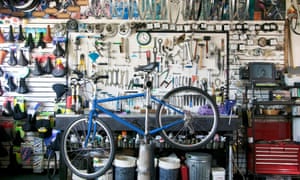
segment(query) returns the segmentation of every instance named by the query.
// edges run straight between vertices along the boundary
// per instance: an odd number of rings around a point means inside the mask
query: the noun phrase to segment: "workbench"
[[[234,130],[236,130],[240,128],[242,123],[242,121],[239,116],[232,115],[234,116],[220,116],[219,122],[218,123],[217,132],[222,132],[225,134],[232,134]],[[75,115],[56,115],[55,122],[55,129],[57,129],[63,131],[66,129],[69,123],[75,120],[88,117],[86,116],[88,115],[79,115],[73,114]],[[115,121],[108,116],[106,115],[101,115],[101,117],[113,131],[132,130],[125,126]],[[137,124],[141,126],[141,129],[144,125],[144,114],[120,114],[120,118],[121,117],[137,125]],[[60,160],[59,164],[60,168],[59,167],[60,178],[61,180],[65,180],[67,177],[67,168],[63,160],[63,158],[59,158]],[[149,121],[149,128],[157,126],[156,125],[155,114],[150,114]],[[168,115],[163,117],[167,120],[172,120],[170,119],[175,118],[177,117],[172,115]],[[207,118],[207,116],[203,116],[203,118]],[[205,126],[205,124],[202,125]]]

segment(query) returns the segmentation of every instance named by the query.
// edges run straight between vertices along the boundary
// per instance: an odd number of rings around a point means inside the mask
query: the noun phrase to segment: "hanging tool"
[[[149,50],[146,51],[146,56],[147,64],[149,64],[151,60],[151,51]]]
[[[224,72],[225,68],[225,41],[223,37],[221,40],[221,50],[222,62],[222,66],[221,71]]]
[[[203,39],[205,40],[206,44],[206,57],[207,59],[209,55],[208,54],[209,49],[208,44],[208,43],[211,39],[211,37],[209,36],[204,36]]]
[[[112,85],[118,86],[119,84],[119,72],[120,70],[119,69],[115,69],[114,72],[114,76],[115,74],[114,79],[114,84]]]
[[[192,15],[192,19],[196,21],[198,21],[200,17],[202,5],[202,0],[194,0],[193,4]]]
[[[159,44],[158,50],[161,55],[162,53],[162,45],[163,41],[160,37],[158,40],[158,46]]]
[[[221,49],[217,49],[217,63],[216,64],[218,69],[218,73],[213,75],[218,76],[219,76],[221,72],[222,68],[221,57]]]
[[[128,63],[130,63],[131,59],[130,61],[130,57],[129,52],[130,54],[129,49],[129,40],[130,39],[126,38],[124,40],[124,44],[125,48],[124,46],[125,50],[125,61]]]
[[[154,58],[154,62],[156,62],[157,56],[157,39],[158,38],[154,37],[154,43],[153,52]]]
[[[85,56],[86,55],[82,54],[81,53],[79,63],[77,69],[79,72],[83,73],[84,76],[88,75],[87,74],[86,66],[85,57]]]
[[[193,38],[193,39],[195,43],[194,50],[193,59],[195,59],[197,54],[198,48],[198,41],[199,43],[201,39],[199,38]]]
[[[187,60],[189,64],[191,64],[193,60],[192,58],[190,45],[190,41],[185,41],[184,43],[187,55]]]
[[[79,113],[81,105],[80,102],[79,98],[79,94],[80,90],[79,92],[80,86],[79,82],[78,84],[77,82],[76,87],[75,93],[76,95],[75,110],[76,113]]]
[[[199,57],[200,55],[198,65],[198,69],[202,69],[203,67],[203,62],[204,50],[204,46],[206,46],[202,43],[199,43],[198,45],[200,48],[200,52]]]
[[[170,24],[172,25],[176,25],[179,18],[180,11],[180,7],[181,5],[180,0],[171,0],[173,1],[169,1],[169,16]]]
[[[110,65],[110,59],[112,59],[111,52],[111,47],[112,43],[111,42],[107,42],[107,60]]]
[[[199,66],[200,56],[198,55],[195,56],[195,60],[197,64],[197,65],[195,73],[195,75],[199,75],[198,74],[199,67],[198,69]]]

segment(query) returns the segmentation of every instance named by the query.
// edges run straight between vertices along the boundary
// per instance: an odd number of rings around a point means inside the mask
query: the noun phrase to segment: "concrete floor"
[[[33,173],[32,169],[20,169],[12,170],[4,169],[0,169],[0,179],[3,180],[59,180],[59,174],[57,173],[53,178],[49,178],[46,171],[45,171],[41,173]]]

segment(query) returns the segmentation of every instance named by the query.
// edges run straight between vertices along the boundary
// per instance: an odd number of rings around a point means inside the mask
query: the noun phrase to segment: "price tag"
[[[254,43],[253,39],[248,39],[247,42],[248,45],[253,45]]]
[[[215,30],[215,26],[212,24],[211,24],[207,26],[208,31],[214,31]]]
[[[243,30],[247,30],[249,27],[250,26],[246,23],[244,23],[243,26]]]
[[[239,35],[237,34],[233,34],[232,37],[233,40],[239,40]]]
[[[197,24],[193,24],[192,27],[193,30],[198,30],[199,25]]]
[[[268,24],[264,24],[263,27],[264,32],[265,31],[269,31],[270,29],[270,25]]]
[[[222,31],[222,27],[223,29],[222,25],[218,24],[215,26],[215,27],[217,31]]]
[[[254,31],[255,30],[255,26],[253,25],[249,25],[249,29],[250,31]]]
[[[162,29],[167,30],[169,29],[169,24],[165,23],[163,24],[162,25]]]
[[[239,50],[245,50],[246,48],[245,44],[239,44],[238,46]]]
[[[244,27],[241,27],[244,25],[240,24],[236,24],[236,30],[240,30]]]
[[[205,30],[207,28],[207,24],[203,23],[200,24],[200,29]]]
[[[230,25],[228,24],[224,24],[223,27],[224,31],[230,31]]]
[[[270,40],[270,45],[277,45],[277,40],[275,39],[270,39],[269,42]]]
[[[278,25],[274,23],[270,23],[270,30],[275,31],[278,29]]]
[[[240,40],[246,40],[248,38],[247,34],[241,34],[239,37]]]
[[[147,29],[153,29],[153,24],[152,23],[148,23],[147,25]]]
[[[184,29],[183,30],[183,25],[177,25],[176,27],[177,31],[183,31]]]
[[[281,31],[285,30],[284,29],[284,27],[285,26],[282,25],[278,26],[278,30]]]
[[[184,26],[184,30],[187,31],[191,31],[191,25],[189,24],[185,24]]]
[[[170,26],[170,30],[171,30],[175,31],[176,29],[176,25],[175,24],[171,24]]]
[[[230,47],[231,50],[237,50],[237,44],[231,44]]]
[[[259,24],[255,24],[255,30],[257,31],[261,30],[261,25]]]
[[[161,28],[161,24],[159,23],[154,23],[154,28],[156,29],[160,29]]]

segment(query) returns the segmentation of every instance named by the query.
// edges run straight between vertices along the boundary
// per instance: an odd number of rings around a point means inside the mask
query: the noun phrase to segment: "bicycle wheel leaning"
[[[217,127],[219,119],[219,112],[215,103],[211,97],[205,92],[201,88],[189,87],[182,87],[176,88],[167,93],[162,99],[163,103],[159,104],[157,111],[156,118],[158,126],[162,128],[161,135],[167,142],[175,148],[183,150],[193,150],[198,149],[202,146],[206,144],[214,137]]]
[[[113,135],[109,127],[101,120],[97,118],[93,118],[92,123],[90,134],[89,136],[87,128],[88,128],[89,122],[87,118],[76,120],[70,123],[66,129],[63,134],[61,147],[62,155],[63,159],[70,171],[80,177],[87,179],[92,179],[100,176],[104,174],[111,166],[114,156],[115,152],[115,148],[114,144]],[[88,139],[88,141],[85,140]]]
[[[47,161],[48,161],[47,164],[47,171],[48,179],[52,180],[53,179],[55,178],[56,172],[58,168],[57,158],[56,153],[55,151],[51,149],[52,150],[49,150]]]

